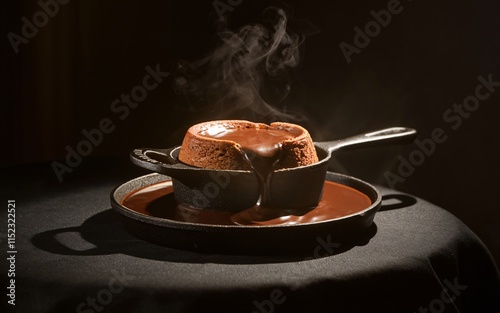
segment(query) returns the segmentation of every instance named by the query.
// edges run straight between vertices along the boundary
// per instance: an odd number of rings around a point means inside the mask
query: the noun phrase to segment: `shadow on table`
[[[121,221],[121,216],[112,209],[108,209],[92,216],[79,226],[50,230],[35,235],[31,240],[36,247],[48,252],[63,255],[87,256],[98,255],[123,254],[141,258],[171,262],[204,263],[208,262],[215,263],[243,264],[264,263],[273,263],[299,261],[331,256],[345,252],[356,246],[366,245],[377,232],[377,227],[375,223],[355,236],[344,240],[337,240],[329,236],[317,237],[308,250],[284,255],[236,255],[214,254],[175,249],[157,245],[137,238],[125,230]],[[390,210],[411,205],[417,201],[413,198],[399,194],[384,196],[385,200],[391,200],[387,205],[383,204],[380,210]],[[289,238],[293,242],[297,238]],[[394,204],[394,200],[400,201]]]
[[[409,207],[417,203],[417,199],[411,196],[403,194],[389,194],[382,196],[382,205],[379,211],[386,211]]]

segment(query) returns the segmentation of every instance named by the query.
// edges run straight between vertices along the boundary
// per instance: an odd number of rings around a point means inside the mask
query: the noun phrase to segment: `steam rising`
[[[290,70],[297,67],[299,63],[299,46],[302,41],[301,36],[287,31],[287,17],[283,9],[271,7],[265,10],[263,16],[263,24],[247,25],[234,32],[226,29],[218,33],[220,44],[210,55],[200,60],[191,63],[183,62],[178,63],[178,75],[174,82],[176,91],[189,97],[191,110],[204,109],[208,108],[214,113],[229,118],[243,117],[248,118],[265,118],[269,120],[298,120],[294,115],[282,111],[273,106],[282,102],[290,92],[291,86],[291,79]]]

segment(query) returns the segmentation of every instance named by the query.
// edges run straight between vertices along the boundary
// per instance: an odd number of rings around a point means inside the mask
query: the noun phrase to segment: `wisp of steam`
[[[201,109],[208,109],[219,117],[230,118],[240,118],[290,121],[297,120],[297,116],[275,107],[286,98],[290,91],[292,82],[290,71],[299,65],[299,47],[302,42],[302,36],[287,30],[287,16],[284,10],[280,8],[272,7],[265,10],[263,16],[263,24],[246,25],[234,32],[227,29],[218,32],[218,38],[220,43],[210,55],[193,62],[178,62],[178,74],[174,81],[174,87],[178,93],[188,96],[191,110]]]

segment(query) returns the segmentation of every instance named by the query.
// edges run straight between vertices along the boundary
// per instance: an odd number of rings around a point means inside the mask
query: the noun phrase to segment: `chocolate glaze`
[[[254,128],[230,129],[223,127],[215,127],[206,131],[200,132],[200,135],[216,139],[233,141],[239,144],[243,158],[248,164],[257,177],[259,184],[259,197],[257,202],[257,206],[273,207],[270,189],[270,185],[273,171],[279,166],[281,155],[282,142],[293,138],[297,135],[285,129],[267,128]]]
[[[281,142],[285,140],[294,138],[297,135],[285,129],[279,129],[269,128],[265,129],[259,128],[229,129],[227,128],[215,128],[210,132],[206,131],[200,132],[200,135],[207,137],[223,140],[227,140],[235,142],[239,144],[243,150],[267,157],[272,157],[280,150]]]
[[[325,180],[323,198],[315,208],[305,208],[290,210],[269,209],[258,205],[238,213],[230,212],[205,210],[177,204],[173,196],[173,190],[171,181],[166,181],[134,191],[125,196],[121,203],[125,207],[142,214],[178,221],[204,224],[221,225],[266,225],[301,224],[325,221],[354,214],[368,208],[372,203],[368,196],[350,187]]]

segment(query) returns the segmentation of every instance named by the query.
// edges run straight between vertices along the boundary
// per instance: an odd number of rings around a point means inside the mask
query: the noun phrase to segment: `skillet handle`
[[[144,148],[134,149],[130,154],[130,158],[133,164],[146,169],[159,173],[169,175],[175,170],[181,169],[184,166],[175,159],[172,155],[172,151],[177,148],[175,147],[173,148],[164,149]]]
[[[393,127],[358,135],[334,141],[322,142],[315,143],[316,145],[330,152],[341,150],[346,151],[379,146],[383,145],[404,144],[412,142],[416,138],[417,132],[415,129],[403,127]]]

